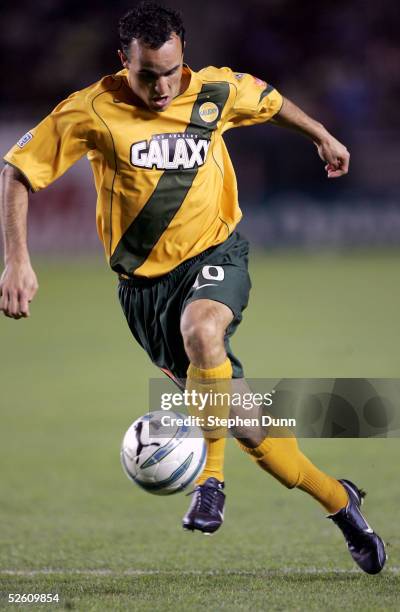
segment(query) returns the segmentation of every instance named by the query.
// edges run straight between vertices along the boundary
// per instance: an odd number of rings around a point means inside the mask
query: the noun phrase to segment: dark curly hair
[[[185,32],[181,14],[178,11],[164,7],[154,2],[145,0],[139,3],[135,8],[128,11],[119,21],[119,36],[123,52],[128,56],[129,54],[129,49],[132,39],[139,39],[153,49],[159,49],[166,41],[170,39],[173,33],[177,34],[181,40],[183,49]]]

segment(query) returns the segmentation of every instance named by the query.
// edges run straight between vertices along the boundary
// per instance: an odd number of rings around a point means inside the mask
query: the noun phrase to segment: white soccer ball
[[[174,494],[183,490],[201,473],[204,468],[207,450],[205,441],[199,428],[188,424],[176,424],[176,419],[185,419],[188,423],[188,416],[170,411],[157,411],[146,414],[135,421],[128,429],[123,439],[121,451],[121,462],[126,475],[136,484],[150,493],[164,495]],[[167,419],[168,425],[164,425]]]

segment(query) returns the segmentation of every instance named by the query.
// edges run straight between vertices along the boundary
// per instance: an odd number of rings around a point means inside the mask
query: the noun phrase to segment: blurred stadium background
[[[349,477],[372,492],[367,499],[367,517],[389,543],[389,570],[374,581],[356,571],[339,534],[323,517],[320,508],[299,492],[289,492],[256,468],[230,441],[226,469],[229,492],[227,522],[216,539],[183,536],[179,522],[189,500],[182,495],[165,500],[146,495],[127,482],[118,463],[118,451],[124,430],[147,409],[147,380],[159,374],[131,338],[115,295],[115,278],[104,263],[95,228],[95,195],[88,162],[84,159],[52,186],[31,197],[29,239],[40,287],[29,321],[0,320],[0,464],[1,468],[0,609],[8,592],[59,592],[65,609],[96,610],[203,610],[205,600],[216,610],[322,610],[398,610],[400,543],[398,524],[398,440],[304,440],[301,447],[320,467],[339,477]],[[255,247],[251,265],[253,283],[252,300],[233,344],[250,377],[399,377],[400,289],[398,278],[400,248],[399,83],[398,3],[393,0],[339,0],[335,3],[288,0],[204,0],[200,4],[169,0],[168,5],[183,9],[188,39],[186,60],[194,70],[208,64],[225,65],[264,78],[326,125],[352,152],[351,172],[346,178],[328,182],[313,145],[299,136],[268,125],[232,131],[226,137],[238,175],[241,205],[245,216],[241,226]],[[97,0],[22,0],[1,4],[0,43],[4,77],[0,80],[0,143],[3,152],[71,92],[118,69],[117,19],[129,6],[128,2]]]
[[[348,146],[352,154],[351,172],[345,180],[327,181],[312,144],[300,137],[268,125],[232,131],[226,136],[238,175],[241,205],[246,215],[241,228],[261,247],[296,246],[311,248],[336,248],[354,246],[398,246],[400,242],[400,181],[398,145],[400,122],[398,110],[400,50],[398,35],[398,5],[396,1],[343,0],[333,3],[298,2],[294,0],[204,1],[200,5],[172,0],[168,5],[183,9],[187,30],[186,62],[195,70],[207,65],[227,65],[239,71],[248,72],[265,79],[323,123]],[[118,17],[131,5],[125,1],[39,0],[33,3],[23,0],[17,3],[7,2],[2,5],[0,49],[7,76],[0,83],[0,141],[3,152],[66,96],[107,74],[119,70],[117,26]],[[32,198],[30,241],[34,251],[100,251],[94,228],[94,191],[88,162],[83,160],[55,185]]]

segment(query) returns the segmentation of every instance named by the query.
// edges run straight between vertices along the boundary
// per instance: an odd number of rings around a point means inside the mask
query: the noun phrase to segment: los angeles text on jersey
[[[154,168],[162,170],[193,169],[201,166],[205,163],[211,140],[200,136],[198,134],[187,132],[180,133],[168,133],[153,135],[151,139],[137,142],[131,145],[130,160],[133,166],[150,169]]]

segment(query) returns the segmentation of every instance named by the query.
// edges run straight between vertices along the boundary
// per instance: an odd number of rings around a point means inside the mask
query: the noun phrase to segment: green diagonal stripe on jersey
[[[260,96],[259,101],[259,103],[270,93],[274,90],[274,87],[270,85],[267,85],[267,86],[263,91]]]
[[[193,183],[198,171],[197,167],[164,171],[158,182],[157,186],[145,205],[121,238],[110,259],[111,268],[118,273],[131,275],[137,268],[143,264],[181,206]],[[199,138],[210,139],[213,131],[216,127],[229,95],[229,84],[225,82],[204,84],[193,106],[190,121],[184,134],[197,134]],[[202,120],[199,114],[200,107],[209,102],[210,114],[206,120]],[[214,104],[218,107],[218,112],[212,122]]]

